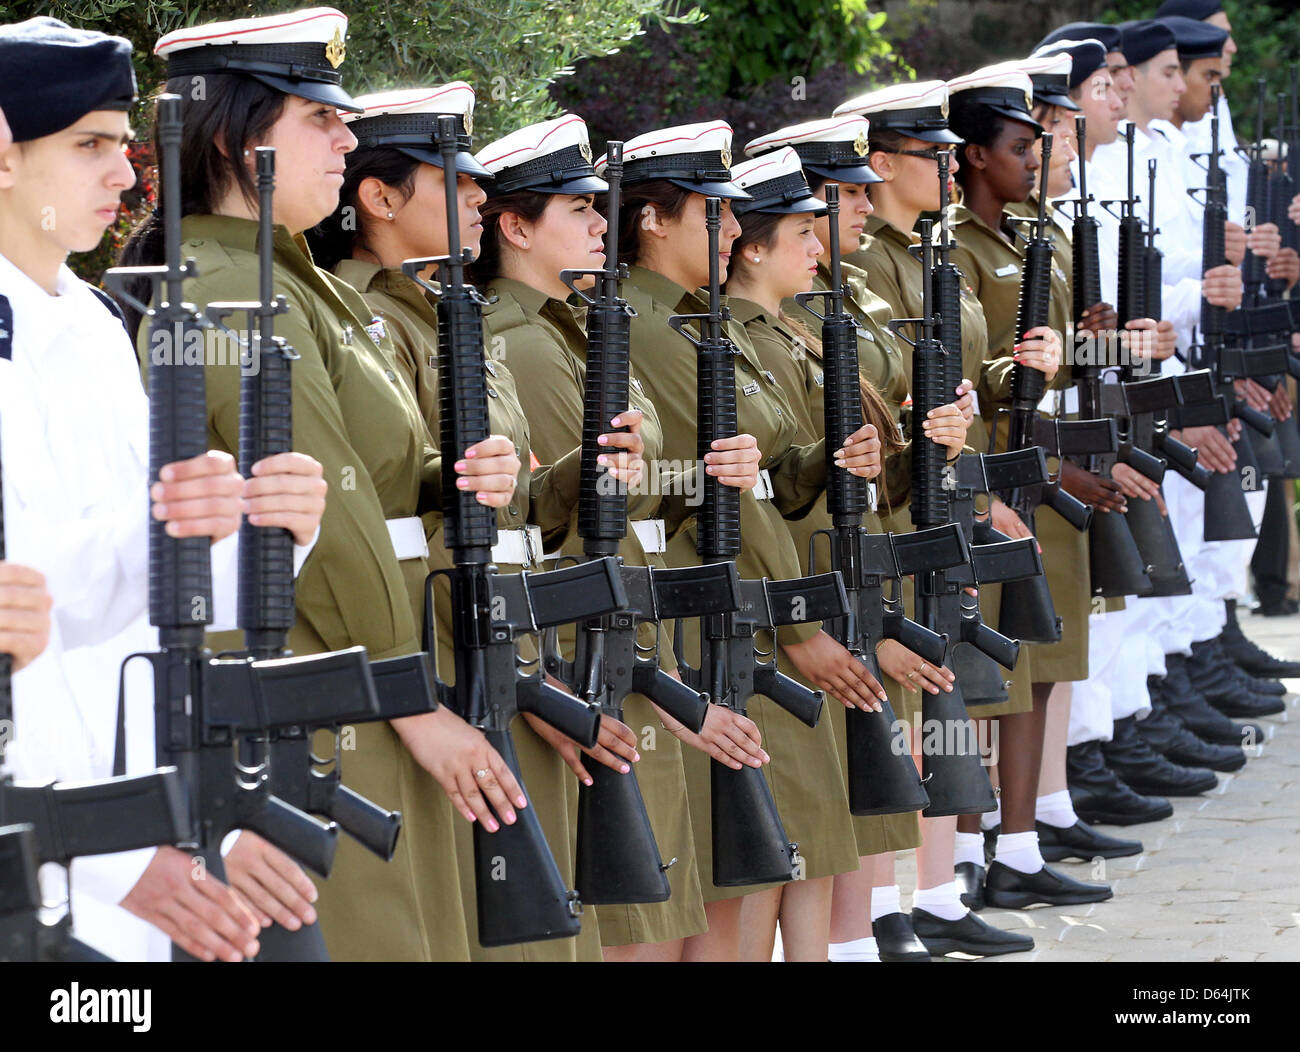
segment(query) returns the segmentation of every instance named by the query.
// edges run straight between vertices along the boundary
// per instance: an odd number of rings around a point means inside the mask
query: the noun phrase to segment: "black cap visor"
[[[244,74],[286,94],[333,106],[337,109],[353,113],[361,113],[365,111],[340,85],[311,80],[297,79],[258,72],[249,72]]]
[[[459,174],[467,174],[478,180],[494,180],[493,174],[475,159],[474,155],[463,149],[457,152],[457,170]],[[441,153],[437,149],[400,145],[396,145],[392,147],[412,158],[441,168],[444,166]]]
[[[823,165],[804,161],[803,165],[804,169],[833,182],[863,185],[867,185],[884,181],[868,164],[852,165]]]
[[[708,181],[698,182],[693,180],[668,176],[662,176],[666,181],[685,189],[702,195],[737,200],[750,200],[750,195],[736,184],[729,181]]]

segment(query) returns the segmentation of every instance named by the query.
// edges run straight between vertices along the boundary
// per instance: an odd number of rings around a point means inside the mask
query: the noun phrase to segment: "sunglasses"
[[[889,149],[877,146],[872,152],[881,152],[919,157],[929,160],[937,161],[941,154],[952,155],[953,151],[951,148],[943,148],[933,147],[925,150],[913,149]]]

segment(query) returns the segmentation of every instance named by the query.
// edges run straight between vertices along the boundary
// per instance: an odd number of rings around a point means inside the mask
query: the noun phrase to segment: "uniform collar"
[[[60,266],[56,280],[56,295],[52,296],[7,258],[0,254],[0,294],[8,300],[12,313],[11,347],[17,349],[20,334],[25,354],[40,355],[55,344],[63,328],[61,323],[51,324],[50,311],[57,311],[60,319],[72,317],[71,311],[93,317],[97,311],[111,317],[82,281],[65,264]]]
[[[518,304],[525,314],[530,316],[541,315],[550,304],[557,301],[553,298],[525,283],[511,278],[498,276],[492,279],[483,292],[490,298],[494,295],[502,300],[509,299]]]
[[[864,235],[872,237],[886,238],[892,240],[899,245],[905,247],[918,243],[919,239],[913,235],[901,230],[880,216],[874,214],[867,218]]]
[[[727,302],[733,319],[740,325],[745,325],[756,319],[770,325],[774,324],[776,319],[770,317],[768,310],[756,302],[740,297],[730,297]]]
[[[635,264],[629,268],[629,283],[657,302],[672,304],[676,308],[680,307],[684,300],[698,301],[700,297],[696,293],[686,289],[662,274]]]

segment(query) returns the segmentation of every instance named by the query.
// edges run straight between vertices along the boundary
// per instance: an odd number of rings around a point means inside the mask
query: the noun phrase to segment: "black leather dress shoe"
[[[1137,793],[1165,796],[1195,796],[1216,787],[1218,783],[1214,772],[1201,768],[1192,768],[1175,765],[1150,748],[1136,729],[1136,718],[1131,716],[1114,722],[1113,741],[1102,744],[1102,752],[1108,767]]]
[[[1161,686],[1160,695],[1165,706],[1180,719],[1186,727],[1204,741],[1228,745],[1254,744],[1265,740],[1264,730],[1260,725],[1252,723],[1235,723],[1208,703],[1200,691],[1195,688],[1188,676],[1185,655],[1166,655],[1167,674]]]
[[[1079,882],[1046,866],[1036,873],[1026,874],[995,860],[989,867],[985,885],[985,897],[989,905],[1009,909],[1024,909],[1037,904],[1044,904],[1052,906],[1073,905],[1104,901],[1114,896],[1110,885]]]
[[[1255,676],[1247,673],[1246,678],[1250,685],[1252,692],[1265,696],[1272,696],[1281,697],[1288,693],[1287,688],[1279,679]]]
[[[1261,648],[1247,637],[1241,629],[1236,617],[1235,601],[1226,601],[1227,622],[1219,640],[1226,655],[1236,664],[1252,675],[1289,678],[1300,677],[1300,662],[1277,658]]]
[[[1148,717],[1137,721],[1136,725],[1139,733],[1151,748],[1173,763],[1185,767],[1204,767],[1215,771],[1232,772],[1240,769],[1246,765],[1246,755],[1240,746],[1219,745],[1203,741],[1188,729],[1159,702],[1153,699],[1152,711]]]
[[[1072,804],[1079,818],[1086,822],[1127,826],[1157,821],[1173,816],[1173,807],[1167,800],[1157,796],[1145,796],[1136,792],[1119,779],[1105,764],[1100,742],[1092,741],[1069,747],[1067,751],[1067,778]]]
[[[1239,693],[1214,696],[1207,695],[1207,701],[1223,715],[1234,718],[1251,719],[1279,714],[1285,711],[1286,705],[1284,699],[1274,696],[1266,696],[1243,691]]]
[[[959,889],[961,902],[971,910],[980,911],[985,905],[984,885],[986,870],[984,866],[968,862],[955,864],[955,881]]]
[[[899,912],[885,915],[872,921],[872,933],[876,941],[879,958],[883,962],[929,962],[931,956],[927,948],[918,938],[913,929],[911,919],[905,914]]]
[[[1080,820],[1070,827],[1059,827],[1041,822],[1036,822],[1040,851],[1044,860],[1051,862],[1072,859],[1088,862],[1096,858],[1119,858],[1140,854],[1143,849],[1142,842],[1111,837],[1096,830]]]
[[[1249,679],[1223,652],[1215,639],[1192,644],[1192,653],[1187,662],[1188,677],[1208,702],[1225,715],[1250,718],[1281,713],[1285,708],[1285,703],[1275,695],[1260,695],[1251,688]]]
[[[991,956],[1033,950],[1034,942],[1030,936],[1003,931],[994,927],[972,913],[968,913],[959,920],[952,921],[937,917],[920,908],[914,908],[911,916],[913,930],[932,956],[941,956],[956,952],[974,956]]]
[[[1290,616],[1300,612],[1300,602],[1287,598],[1278,602],[1266,603],[1261,603],[1252,609],[1253,615],[1265,617],[1277,617]]]

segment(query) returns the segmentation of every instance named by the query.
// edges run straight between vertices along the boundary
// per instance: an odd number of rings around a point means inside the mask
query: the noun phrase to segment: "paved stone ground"
[[[1113,900],[1081,907],[1037,908],[1026,911],[985,910],[981,915],[999,927],[1030,932],[1036,941],[1035,951],[990,961],[1300,961],[1300,696],[1291,694],[1286,713],[1259,721],[1267,726],[1267,738],[1238,774],[1219,774],[1219,788],[1200,797],[1173,801],[1175,813],[1169,820],[1125,829],[1106,826],[1105,831],[1141,839],[1146,850],[1138,856],[1096,863],[1052,863],[1077,879],[1107,880],[1116,890]],[[1277,655],[1300,660],[1300,615],[1287,618],[1242,618],[1243,629],[1261,646]],[[911,859],[898,868],[903,891],[915,886]],[[1300,679],[1287,684],[1300,692]]]

